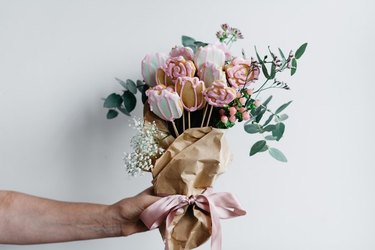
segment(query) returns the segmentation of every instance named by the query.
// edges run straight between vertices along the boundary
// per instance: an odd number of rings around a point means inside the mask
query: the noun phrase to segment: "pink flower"
[[[170,78],[172,82],[176,83],[178,77],[185,77],[183,76],[193,77],[195,74],[196,70],[195,66],[193,62],[189,60],[185,60],[185,58],[181,56],[177,57],[169,58],[166,62],[165,67],[166,68],[164,68],[166,76]]]
[[[254,103],[256,107],[258,107],[262,104],[261,103],[260,99],[256,99]]]
[[[242,113],[246,111],[247,110],[243,107],[242,107],[237,110],[241,113]]]
[[[252,89],[247,89],[247,93],[248,95],[252,95],[254,90]]]
[[[224,115],[222,116],[221,117],[221,122],[225,124],[228,122],[228,117]]]
[[[239,102],[242,104],[240,105],[245,105],[247,100],[245,97],[243,97],[239,99]]]
[[[233,115],[234,116],[230,116],[229,121],[233,123],[236,121],[236,117]]]
[[[227,86],[225,82],[219,81],[214,81],[211,87],[207,88],[206,89],[203,93],[206,100],[210,105],[217,107],[222,107],[227,105],[235,99],[236,95],[236,91],[232,88]]]
[[[228,80],[231,85],[238,90],[247,86],[252,82],[258,79],[259,73],[260,73],[259,68],[256,64],[252,63],[252,61],[243,59],[244,58],[237,57],[230,64],[225,67],[225,72],[226,70]]]
[[[237,112],[236,108],[234,107],[230,107],[229,110],[230,115],[232,116],[236,114]]]
[[[242,113],[242,117],[244,121],[245,119],[245,121],[250,119],[250,115],[249,112],[246,111]]]

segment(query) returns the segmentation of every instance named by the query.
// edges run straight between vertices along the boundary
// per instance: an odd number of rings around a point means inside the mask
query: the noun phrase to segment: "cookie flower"
[[[246,60],[240,57],[236,57],[230,64],[225,67],[225,70],[227,75],[228,81],[231,85],[233,87],[239,90],[243,88],[248,86],[249,84],[255,80],[257,80],[260,72],[259,68],[255,63],[255,61],[251,60]]]
[[[166,62],[164,70],[167,77],[169,77],[175,84],[179,77],[184,77],[186,76],[191,77],[195,76],[196,68],[193,62],[189,60],[186,60],[183,56],[179,56],[177,57],[173,57],[168,59]]]
[[[231,102],[236,98],[236,90],[230,87],[228,87],[226,83],[222,81],[214,81],[211,87],[207,88],[203,93],[206,100],[210,105],[217,107],[223,107],[227,105]]]

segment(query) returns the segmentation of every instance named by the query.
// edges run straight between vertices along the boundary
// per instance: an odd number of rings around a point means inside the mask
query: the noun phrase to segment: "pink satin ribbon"
[[[195,205],[201,209],[210,213],[212,222],[211,245],[211,250],[221,250],[222,240],[220,219],[226,219],[241,216],[246,214],[246,212],[240,205],[236,198],[232,194],[224,192],[218,193],[213,193],[212,188],[208,188],[203,194],[188,197],[184,195],[172,195],[162,198],[145,209],[141,215],[140,218],[149,229],[154,229],[161,225],[166,219],[166,227],[168,228],[176,214],[178,210],[186,206]],[[165,249],[169,250],[168,242],[167,240],[166,243]]]

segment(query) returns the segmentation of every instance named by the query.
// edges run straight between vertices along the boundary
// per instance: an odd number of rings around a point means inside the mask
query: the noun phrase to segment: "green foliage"
[[[268,147],[269,154],[274,158],[279,161],[283,162],[287,162],[287,159],[283,153],[279,150],[275,148],[271,148],[273,147],[269,148]]]
[[[118,111],[117,111],[113,109],[109,109],[106,116],[107,119],[112,119],[118,116]]]
[[[296,58],[293,58],[291,62],[291,67],[292,65],[291,70],[291,76],[292,76],[296,73],[297,67],[297,62]]]
[[[307,47],[308,43],[305,43],[301,45],[297,50],[295,54],[295,58],[298,59],[302,58],[301,57],[304,53]]]
[[[257,133],[262,132],[262,129],[260,125],[258,124],[246,124],[244,127],[245,131],[250,134],[254,134]]]
[[[275,114],[277,114],[281,113],[284,109],[290,105],[291,102],[292,104],[292,101],[290,101],[280,106],[275,112]]]
[[[251,156],[263,150],[266,145],[266,141],[265,140],[262,140],[258,141],[251,147],[250,152],[250,156]]]
[[[124,106],[127,112],[129,113],[134,110],[134,109],[136,106],[136,98],[134,94],[131,91],[127,90],[126,92],[125,90],[122,96],[123,102],[124,102]]]
[[[187,36],[183,35],[181,38],[182,45],[185,47],[190,47],[194,52],[194,54],[199,47],[203,47],[208,45],[209,44],[204,42],[198,41],[197,42],[194,38]]]
[[[281,122],[280,122],[275,125],[275,126],[272,130],[272,136],[276,138],[277,141],[279,141],[283,135],[285,130],[285,124]],[[271,126],[270,124],[269,126]]]
[[[121,96],[115,93],[111,93],[105,100],[103,106],[106,108],[115,108],[120,107],[123,101]]]

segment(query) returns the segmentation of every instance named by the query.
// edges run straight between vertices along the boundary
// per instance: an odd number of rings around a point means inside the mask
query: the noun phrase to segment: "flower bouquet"
[[[142,72],[143,80],[133,81],[129,79],[125,81],[117,79],[124,88],[122,94],[112,93],[104,100],[104,107],[109,109],[107,115],[108,120],[114,118],[120,113],[130,116],[137,103],[136,93],[141,92],[144,108],[143,119],[135,119],[134,128],[138,131],[131,141],[133,152],[125,154],[124,160],[128,174],[136,175],[142,172],[151,172],[155,194],[164,197],[144,211],[141,217],[143,221],[150,229],[158,227],[164,240],[167,249],[175,250],[197,248],[212,236],[211,245],[212,249],[221,249],[221,240],[220,219],[236,217],[246,213],[231,193],[215,193],[212,188],[217,177],[225,171],[231,158],[229,148],[225,138],[225,130],[232,127],[238,123],[244,121],[244,130],[251,134],[260,133],[265,138],[256,142],[250,148],[250,156],[260,152],[268,151],[272,157],[283,162],[288,161],[283,153],[268,144],[282,139],[285,128],[284,121],[289,117],[282,112],[292,102],[287,102],[274,111],[267,108],[272,96],[262,102],[258,98],[259,94],[268,89],[290,89],[287,83],[276,79],[278,73],[289,70],[291,75],[296,74],[297,62],[305,51],[307,43],[300,46],[294,54],[291,50],[287,56],[278,48],[278,56],[268,48],[269,55],[261,57],[255,47],[256,58],[247,58],[243,49],[240,57],[233,56],[230,51],[231,46],[237,39],[243,39],[242,32],[224,23],[217,33],[218,43],[211,44],[199,41],[187,36],[182,36],[182,46],[175,46],[168,54],[158,53],[146,55],[142,62]],[[266,113],[270,114],[264,122],[262,119]],[[256,82],[261,78],[265,79],[260,85]]]

